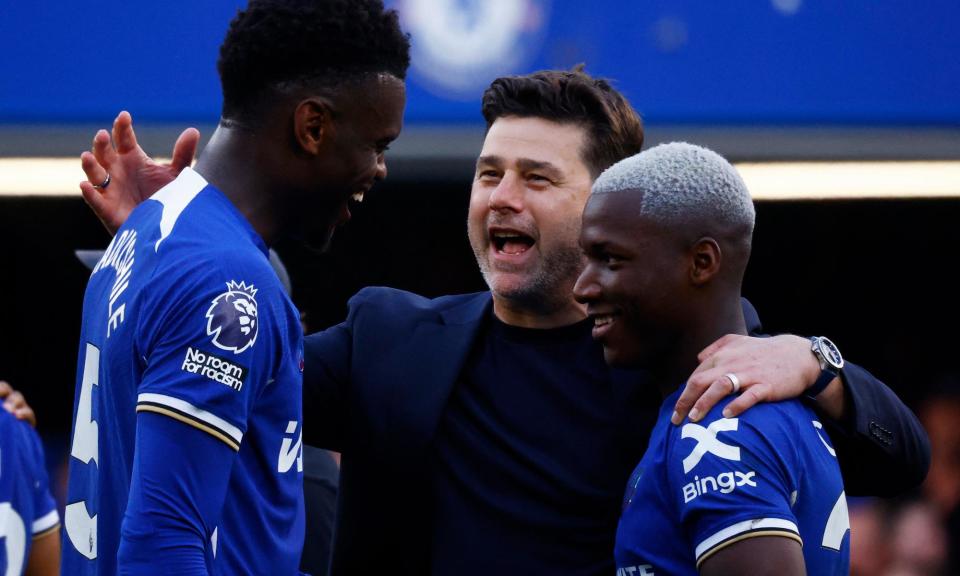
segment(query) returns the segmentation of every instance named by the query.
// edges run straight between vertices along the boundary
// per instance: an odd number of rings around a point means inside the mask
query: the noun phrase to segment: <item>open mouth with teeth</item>
[[[534,245],[535,240],[531,237],[518,232],[510,231],[493,231],[490,235],[491,241],[497,252],[509,255],[518,255],[525,252]]]
[[[592,334],[595,339],[602,338],[612,327],[615,322],[618,315],[617,313],[606,313],[600,314],[590,313],[591,318],[593,319],[594,325],[592,330]]]
[[[604,314],[602,315],[597,315],[593,317],[594,321],[594,325],[599,327],[604,326],[611,324],[614,320],[613,315],[609,314]]]

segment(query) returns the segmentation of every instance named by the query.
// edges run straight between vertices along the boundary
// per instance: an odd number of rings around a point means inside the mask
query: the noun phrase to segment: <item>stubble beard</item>
[[[470,242],[483,278],[491,292],[497,297],[511,302],[515,308],[537,314],[549,314],[563,309],[571,305],[573,286],[584,265],[582,253],[575,242],[570,242],[541,254],[541,258],[531,267],[515,267],[508,268],[502,265],[494,270],[487,257],[489,245],[485,242]],[[503,287],[498,281],[498,276],[505,273],[525,276],[524,281]]]

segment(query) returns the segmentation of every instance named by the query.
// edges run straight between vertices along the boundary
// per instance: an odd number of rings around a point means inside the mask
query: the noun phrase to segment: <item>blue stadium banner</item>
[[[588,72],[613,78],[650,122],[682,124],[960,126],[960,33],[960,2],[953,0],[906,1],[762,0],[711,2],[695,0],[387,0],[398,9],[414,44],[406,122],[413,124],[479,124],[479,96],[495,76],[586,63]],[[219,114],[220,96],[215,60],[229,20],[244,3],[238,0],[135,2],[116,0],[5,2],[0,20],[0,124],[106,122],[121,108],[130,109],[141,122],[213,122]]]

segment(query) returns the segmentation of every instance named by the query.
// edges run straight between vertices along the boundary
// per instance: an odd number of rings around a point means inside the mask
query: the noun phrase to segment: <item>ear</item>
[[[719,271],[721,266],[722,256],[719,244],[713,238],[707,237],[703,237],[695,242],[691,247],[690,252],[691,259],[690,272],[690,280],[693,285],[700,286],[710,282]]]
[[[299,102],[294,111],[293,125],[295,142],[302,151],[310,155],[318,155],[327,140],[331,138],[334,128],[332,108],[328,100],[320,97],[312,97]]]

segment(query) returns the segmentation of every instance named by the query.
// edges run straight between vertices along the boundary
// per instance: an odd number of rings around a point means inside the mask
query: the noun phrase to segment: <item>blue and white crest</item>
[[[494,78],[511,73],[520,73],[539,54],[548,26],[551,0],[394,0],[392,5],[398,9],[404,24],[404,29],[412,33],[414,40],[411,47],[411,68],[417,81],[426,89],[444,98],[459,100],[471,100],[477,97]]]
[[[255,342],[258,330],[257,304],[255,297],[257,290],[252,284],[248,286],[243,282],[229,281],[226,285],[228,290],[214,299],[206,314],[207,321],[207,334],[213,337],[212,342],[218,348],[236,353],[240,353],[252,346]]]

